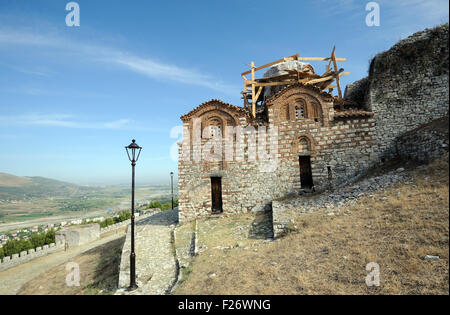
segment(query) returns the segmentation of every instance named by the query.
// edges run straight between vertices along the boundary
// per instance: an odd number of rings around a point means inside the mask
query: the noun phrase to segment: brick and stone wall
[[[238,213],[268,210],[273,200],[300,191],[300,174],[299,155],[310,155],[314,189],[318,191],[342,185],[369,168],[374,158],[373,153],[375,120],[368,113],[347,117],[335,115],[331,95],[324,95],[312,87],[294,86],[284,90],[267,105],[268,125],[260,124],[239,115],[234,120],[243,128],[254,127],[257,134],[262,129],[266,130],[266,135],[270,134],[270,130],[276,130],[276,152],[271,151],[270,138],[266,137],[265,147],[260,146],[258,135],[255,142],[248,142],[253,133],[248,132],[237,142],[244,147],[243,160],[209,162],[204,160],[194,161],[194,155],[202,156],[202,149],[210,138],[202,139],[201,146],[180,143],[179,160],[179,198],[180,222],[212,214],[211,177],[221,177],[223,213]],[[295,117],[295,103],[304,100],[308,110],[316,114],[305,117]],[[184,121],[185,135],[193,136],[193,117],[201,119],[201,115],[195,115]],[[267,161],[258,154],[253,161],[250,157],[252,152],[264,151],[269,154],[276,154],[276,159]],[[183,146],[189,146],[190,150],[187,157],[183,150]],[[215,108],[215,115],[220,115],[220,109]],[[195,111],[210,113],[205,109]],[[226,141],[222,138],[222,148]]]

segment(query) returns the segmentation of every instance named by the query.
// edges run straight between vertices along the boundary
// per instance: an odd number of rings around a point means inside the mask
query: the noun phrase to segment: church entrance
[[[309,156],[299,156],[300,176],[301,188],[304,189],[312,189],[313,187],[312,171],[311,164],[311,157]]]
[[[219,177],[211,177],[211,181],[212,201],[212,212],[215,213],[220,213],[223,211],[222,204],[222,189],[221,178]]]

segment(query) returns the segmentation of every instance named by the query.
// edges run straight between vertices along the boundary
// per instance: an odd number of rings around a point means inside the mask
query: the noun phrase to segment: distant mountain
[[[0,200],[21,200],[33,198],[51,197],[70,196],[77,194],[88,189],[74,184],[73,184],[52,179],[41,177],[21,177],[4,173],[0,173]]]
[[[30,179],[26,177],[21,177],[9,174],[4,173],[0,173],[0,187],[20,187],[31,183]]]

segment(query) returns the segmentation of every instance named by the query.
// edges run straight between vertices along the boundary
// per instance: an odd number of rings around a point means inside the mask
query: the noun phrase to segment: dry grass
[[[66,284],[66,277],[68,273],[65,269],[66,265],[65,263],[48,271],[25,284],[18,293],[22,295],[55,295],[110,294],[114,293],[118,282],[120,259],[125,236],[116,240],[112,241],[88,251],[72,259],[71,262],[75,262],[79,264],[80,270],[80,287],[68,287]]]
[[[243,246],[223,250],[214,248],[219,244],[224,246],[236,244],[236,230],[238,226],[249,226],[253,216],[246,215],[215,220],[215,224],[203,229],[199,241],[208,247],[195,260],[189,277],[177,290],[176,294],[449,294],[449,192],[448,157],[427,166],[408,171],[412,179],[410,184],[401,184],[362,200],[356,205],[337,211],[335,216],[328,216],[323,211],[301,216],[295,221],[300,231],[274,242],[265,242],[246,239]],[[379,263],[381,274],[381,285],[377,287],[366,287],[365,278],[368,273],[365,268],[369,262]],[[440,261],[424,261],[424,255],[439,255]],[[200,223],[201,228],[205,226],[205,221]],[[345,210],[350,210],[351,214],[345,214]]]

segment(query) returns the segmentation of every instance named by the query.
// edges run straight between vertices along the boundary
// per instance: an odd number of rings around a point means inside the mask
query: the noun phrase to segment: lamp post
[[[171,178],[171,191],[172,207],[172,211],[174,208],[174,203],[173,188],[173,177],[174,173],[172,172],[170,172]]]
[[[137,289],[135,271],[135,246],[134,231],[135,219],[134,208],[135,186],[135,165],[139,158],[142,148],[135,143],[137,142],[133,139],[131,144],[125,148],[127,152],[127,154],[132,166],[132,180],[131,213],[131,243],[130,266],[130,286],[128,287],[128,291],[132,291]]]

